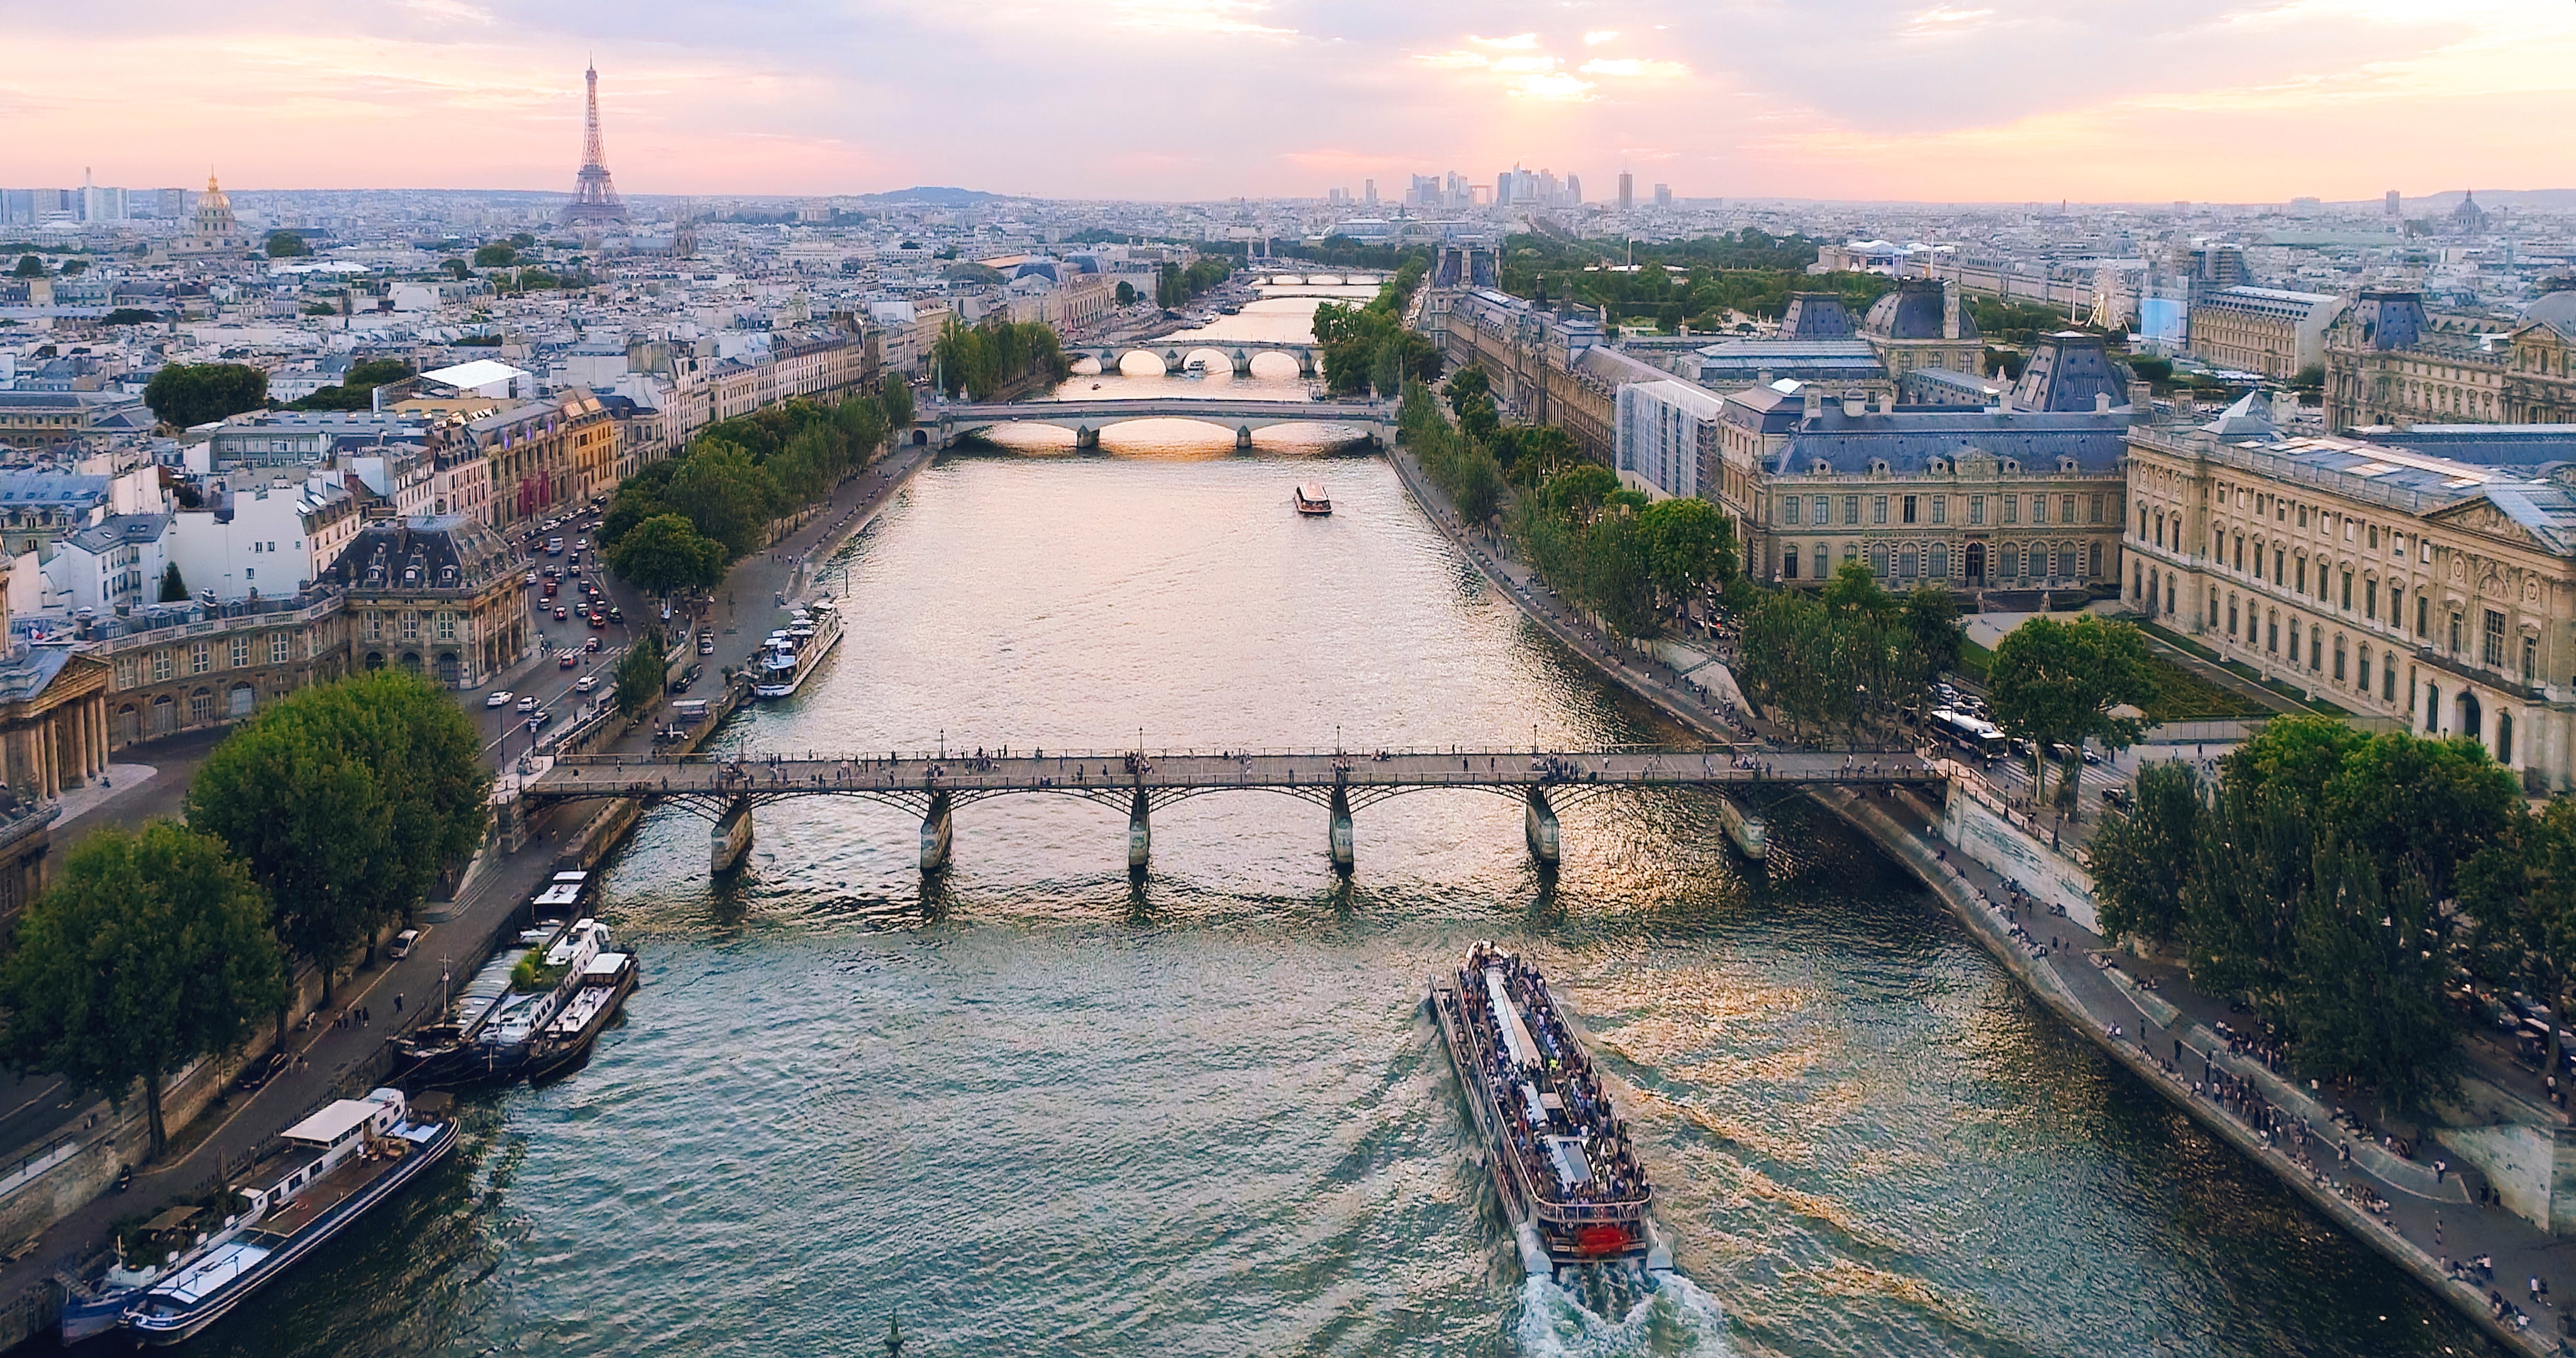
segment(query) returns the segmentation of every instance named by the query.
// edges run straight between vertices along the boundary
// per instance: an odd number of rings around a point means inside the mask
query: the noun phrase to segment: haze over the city
[[[220,6],[112,0],[99,5],[22,7],[10,20],[11,78],[0,92],[0,181],[188,182],[214,168],[242,188],[402,186],[561,189],[579,144],[582,66],[597,59],[610,163],[630,194],[848,193],[932,182],[1051,197],[1191,199],[1319,194],[1323,187],[1452,168],[1483,179],[1512,164],[1671,183],[1678,194],[1955,201],[2364,198],[2385,189],[2546,188],[2570,181],[2563,134],[2576,112],[2576,7],[2559,0],[2183,0],[2151,7],[2016,0],[1772,0],[1365,4],[1344,0],[1110,0],[1098,5],[859,0],[716,4],[423,0],[260,0]]]

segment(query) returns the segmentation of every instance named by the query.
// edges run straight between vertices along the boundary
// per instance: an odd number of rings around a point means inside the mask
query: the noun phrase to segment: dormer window
[[[1890,474],[1890,464],[1883,460],[1873,460],[1870,465],[1870,473],[1875,476],[1885,476]]]
[[[2078,470],[2076,460],[2070,457],[2063,457],[2059,459],[2058,469],[2061,474],[2072,475]]]
[[[2017,459],[2004,459],[2001,464],[2002,470],[2007,474],[2018,474],[2020,470],[2020,465]]]

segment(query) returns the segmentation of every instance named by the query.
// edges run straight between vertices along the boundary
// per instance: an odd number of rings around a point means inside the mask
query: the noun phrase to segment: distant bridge
[[[1076,358],[1089,357],[1098,363],[1103,373],[1117,373],[1128,356],[1141,353],[1155,357],[1167,373],[1177,374],[1184,371],[1192,357],[1205,354],[1222,358],[1236,375],[1250,374],[1252,359],[1264,354],[1281,354],[1296,360],[1300,377],[1316,377],[1319,346],[1311,341],[1281,340],[1199,340],[1168,336],[1157,339],[1132,341],[1118,344],[1073,346],[1065,352]]]
[[[1201,399],[1175,398],[971,403],[924,407],[916,422],[914,442],[945,448],[970,431],[1006,424],[1043,424],[1074,431],[1079,448],[1095,448],[1102,429],[1141,419],[1189,419],[1234,429],[1239,449],[1249,450],[1254,430],[1290,423],[1329,423],[1361,426],[1369,439],[1382,446],[1393,443],[1395,407],[1383,401],[1308,401]]]
[[[1299,271],[1256,269],[1250,279],[1255,286],[1378,286],[1391,276],[1383,271],[1364,270],[1348,271]]]
[[[1151,811],[1187,798],[1232,790],[1286,794],[1325,808],[1331,859],[1344,872],[1353,866],[1352,812],[1389,797],[1433,788],[1494,792],[1524,803],[1527,847],[1544,864],[1559,858],[1558,807],[1620,788],[1695,787],[1719,789],[1758,805],[1811,785],[1921,785],[1942,781],[1947,768],[1908,751],[1861,753],[1754,751],[1721,746],[1562,751],[1485,749],[1368,754],[1322,751],[1237,753],[1062,752],[1021,755],[807,753],[759,757],[608,755],[563,756],[533,774],[506,779],[499,797],[524,811],[579,798],[624,798],[675,803],[713,822],[711,862],[718,872],[738,866],[750,848],[752,807],[767,802],[814,796],[857,798],[899,807],[921,817],[920,864],[929,873],[949,864],[954,808],[998,795],[1037,794],[1077,797],[1128,813],[1130,868],[1141,871],[1149,860]]]

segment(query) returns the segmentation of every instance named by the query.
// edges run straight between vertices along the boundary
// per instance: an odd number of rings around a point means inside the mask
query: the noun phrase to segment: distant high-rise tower
[[[2390,218],[2402,217],[2402,197],[2399,190],[2392,189],[2386,192],[2385,199],[2384,215]]]
[[[575,196],[562,215],[564,224],[624,223],[627,219],[627,214],[605,165],[597,98],[597,78],[595,64],[586,71],[587,90],[583,163],[578,172]]]
[[[1630,210],[1635,206],[1634,183],[1633,172],[1622,170],[1618,176],[1617,183],[1617,207],[1623,211]]]

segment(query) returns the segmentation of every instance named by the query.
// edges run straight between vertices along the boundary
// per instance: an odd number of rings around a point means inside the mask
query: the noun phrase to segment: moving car
[[[577,668],[580,662],[580,653],[568,651],[562,655],[559,661],[559,668],[567,670]]]
[[[554,619],[560,621],[569,619],[569,611],[567,607],[559,606],[554,609]]]
[[[585,675],[576,681],[574,688],[576,692],[585,694],[593,691],[597,685],[597,677],[593,675]]]
[[[527,713],[535,711],[538,705],[537,698],[533,695],[519,697],[516,703],[516,710],[522,713]]]
[[[388,956],[396,960],[407,958],[415,948],[422,934],[422,929],[405,929],[397,935],[387,947]]]
[[[602,639],[594,635],[586,638],[583,648],[583,652],[596,652],[602,649]]]
[[[500,708],[508,705],[515,699],[515,694],[508,690],[497,690],[487,696],[486,703],[487,708]]]

